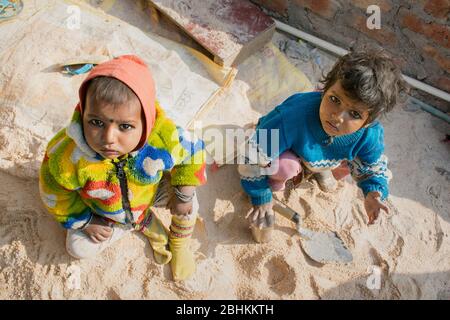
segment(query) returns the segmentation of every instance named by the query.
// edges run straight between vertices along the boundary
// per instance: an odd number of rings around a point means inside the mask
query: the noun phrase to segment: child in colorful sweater
[[[191,138],[189,134],[166,117],[155,98],[155,88],[152,76],[145,63],[137,56],[125,55],[96,66],[81,85],[79,92],[80,101],[76,107],[70,125],[58,132],[48,145],[40,172],[40,195],[47,209],[67,231],[66,246],[68,253],[76,258],[91,258],[132,230],[137,230],[147,236],[153,249],[155,260],[161,264],[171,263],[174,280],[187,279],[195,270],[195,260],[188,247],[188,241],[192,234],[197,217],[198,205],[194,187],[206,183],[204,145],[202,141]],[[151,210],[151,206],[168,206],[173,214],[169,233]]]
[[[391,174],[387,167],[387,159],[384,153],[383,126],[376,120],[395,106],[401,93],[407,90],[400,72],[392,60],[383,51],[369,50],[352,52],[340,58],[322,82],[324,86],[323,92],[296,93],[259,120],[255,133],[248,141],[248,152],[239,168],[242,186],[251,199],[253,207],[248,214],[251,218],[251,228],[272,227],[274,219],[272,208],[272,192],[284,189],[286,181],[297,176],[306,170],[314,174],[322,190],[331,191],[337,186],[336,179],[342,178],[350,172],[365,196],[364,202],[369,224],[373,224],[381,210],[388,211],[384,201],[388,196],[388,182]]]

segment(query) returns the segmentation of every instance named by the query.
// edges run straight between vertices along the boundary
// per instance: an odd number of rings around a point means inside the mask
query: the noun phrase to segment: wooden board
[[[246,0],[148,0],[151,5],[181,28],[200,45],[210,53],[216,63],[223,66],[235,66],[265,45],[271,38],[275,30],[275,23],[273,19],[263,13],[257,6]]]

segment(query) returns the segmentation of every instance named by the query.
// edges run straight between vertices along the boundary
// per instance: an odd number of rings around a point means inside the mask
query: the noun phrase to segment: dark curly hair
[[[399,102],[403,102],[408,91],[408,87],[401,74],[401,71],[383,49],[364,48],[357,50],[353,50],[339,59],[335,64],[332,69],[320,82],[324,85],[323,90],[325,92],[339,80],[343,88],[350,98],[360,101],[369,106],[369,122],[373,121],[382,115],[392,110]]]

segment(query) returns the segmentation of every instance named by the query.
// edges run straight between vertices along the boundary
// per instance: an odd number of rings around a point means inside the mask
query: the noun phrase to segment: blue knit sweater
[[[262,167],[280,156],[284,151],[291,150],[300,157],[308,168],[315,172],[336,168],[342,161],[347,160],[352,176],[365,195],[372,191],[379,191],[384,201],[388,195],[388,184],[391,174],[387,167],[387,158],[384,154],[384,131],[382,125],[378,122],[374,122],[368,127],[360,129],[352,134],[335,137],[331,139],[322,128],[319,116],[319,109],[322,97],[322,92],[298,93],[290,97],[265,116],[259,119],[255,134],[249,139],[247,148],[256,152],[257,157],[245,156],[245,164],[238,167],[241,175],[241,185],[251,198],[253,205],[260,205],[271,201],[272,193],[268,181],[268,170]],[[269,129],[279,129],[274,131]]]

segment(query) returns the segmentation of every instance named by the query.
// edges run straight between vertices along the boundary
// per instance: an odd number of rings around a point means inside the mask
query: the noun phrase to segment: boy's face
[[[338,80],[324,93],[320,106],[320,120],[323,128],[326,133],[331,136],[338,136],[350,134],[357,131],[365,125],[369,117],[368,106],[361,102],[353,99],[348,96]]]
[[[134,100],[119,106],[115,106],[102,103],[96,104],[91,102],[88,94],[86,100],[86,104],[83,116],[83,128],[84,136],[89,146],[96,152],[108,159],[114,159],[130,152],[134,150],[140,141],[143,130],[143,122],[141,116],[141,106],[139,100]]]

